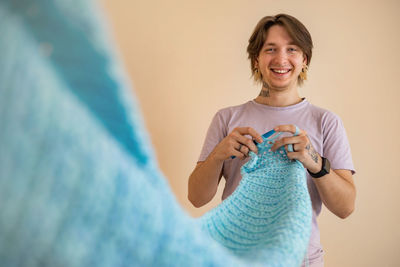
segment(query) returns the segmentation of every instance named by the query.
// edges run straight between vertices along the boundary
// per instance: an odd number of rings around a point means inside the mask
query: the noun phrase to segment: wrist
[[[213,151],[212,151],[208,158],[210,158],[208,159],[218,164],[220,164],[224,162],[225,158],[221,157],[217,152]]]
[[[319,178],[325,176],[325,175],[330,173],[330,164],[329,160],[323,157],[321,157],[321,165],[320,169],[316,172],[314,172],[308,169],[309,174],[314,178]]]
[[[317,173],[321,170],[323,166],[322,165],[322,158],[319,156],[318,155],[317,162],[312,161],[313,164],[309,167],[307,167],[308,172],[313,173]]]

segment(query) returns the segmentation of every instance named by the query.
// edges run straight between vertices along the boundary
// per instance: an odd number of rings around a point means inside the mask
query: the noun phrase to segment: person
[[[255,81],[262,84],[261,92],[256,98],[243,104],[221,109],[215,115],[208,130],[198,162],[188,180],[188,199],[196,207],[201,207],[213,199],[222,176],[226,181],[222,197],[222,201],[232,194],[241,180],[240,168],[247,161],[250,150],[257,154],[256,142],[260,144],[263,140],[260,135],[272,129],[278,132],[296,133],[296,125],[298,129],[298,136],[288,134],[275,142],[272,151],[284,146],[289,158],[300,161],[307,171],[307,182],[313,208],[312,231],[306,259],[311,266],[323,266],[323,258],[324,252],[320,243],[320,235],[317,218],[321,211],[322,202],[333,213],[344,220],[354,211],[356,191],[353,179],[354,170],[349,143],[341,119],[334,113],[314,105],[300,97],[298,89],[307,78],[308,67],[311,60],[313,44],[311,36],[306,28],[298,19],[286,14],[263,17],[256,26],[249,40],[247,50],[251,65],[252,75]]]

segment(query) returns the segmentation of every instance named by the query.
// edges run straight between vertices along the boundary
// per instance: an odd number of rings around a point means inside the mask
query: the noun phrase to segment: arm
[[[221,177],[222,177],[222,171],[223,161],[219,161],[215,159],[212,152],[206,160],[202,162],[198,162],[195,168],[189,178],[188,187],[188,199],[194,206],[198,208],[210,202],[217,192],[217,188]]]
[[[320,178],[312,178],[315,184],[320,195],[321,199],[326,207],[333,213],[339,217],[343,219],[349,216],[353,212],[355,205],[356,190],[353,179],[351,171],[347,170],[331,170],[330,173]]]
[[[356,191],[351,171],[347,170],[331,170],[329,174],[319,178],[312,178],[316,186],[322,201],[329,210],[340,218],[346,218],[354,211]],[[298,159],[311,173],[316,173],[320,171],[322,167],[322,160],[320,155],[314,149],[305,131],[301,130],[299,136],[287,137],[283,138],[277,141],[272,148],[274,150],[284,145],[287,151],[287,144],[293,144],[294,152],[287,152],[288,157],[291,159]],[[280,125],[275,130],[295,133],[295,125]]]
[[[231,156],[235,156],[244,159],[248,154],[250,150],[257,153],[257,148],[250,138],[245,137],[245,135],[251,135],[257,142],[261,143],[263,140],[261,136],[253,129],[249,127],[237,127],[217,145],[204,162],[199,162],[189,178],[188,187],[188,200],[196,207],[200,207],[208,203],[215,196],[220,179],[222,175],[223,162]]]

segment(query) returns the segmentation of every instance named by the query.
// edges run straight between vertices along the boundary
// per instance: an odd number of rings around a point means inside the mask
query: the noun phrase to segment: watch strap
[[[314,178],[319,178],[325,175],[330,173],[330,163],[328,159],[323,157],[321,157],[322,161],[322,166],[321,170],[317,173],[311,173],[307,168],[308,173]]]

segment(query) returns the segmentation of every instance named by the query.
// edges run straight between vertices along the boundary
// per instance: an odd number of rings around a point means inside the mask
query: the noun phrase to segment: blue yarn
[[[80,17],[72,14],[78,10],[74,5],[80,6],[84,10],[91,7],[79,1],[71,1],[70,5],[62,1],[39,1],[21,0],[15,1],[7,0],[3,2],[3,7],[8,11],[3,20],[18,17],[19,23],[23,24],[24,31],[29,33],[30,43],[36,43],[37,46],[51,44],[52,48],[51,56],[47,57],[47,64],[51,65],[53,70],[57,72],[57,76],[62,79],[68,89],[79,98],[100,121],[105,127],[126,149],[135,154],[137,159],[144,163],[147,159],[141,150],[141,145],[137,142],[138,138],[132,138],[135,134],[126,113],[125,107],[121,103],[120,97],[114,88],[120,86],[115,77],[109,75],[111,55],[107,53],[107,48],[101,46],[102,42],[97,43],[97,34],[102,34],[95,23],[90,17],[99,16],[93,13],[86,17]],[[61,29],[62,33],[57,34]]]
[[[185,213],[177,203],[165,179],[159,170],[136,102],[131,97],[131,88],[107,38],[100,13],[93,1],[3,0],[0,4],[0,147],[0,266],[216,266],[248,266],[250,261],[256,266],[296,266],[306,247],[308,224],[302,214],[308,207],[306,195],[298,202],[305,204],[297,211],[286,207],[290,202],[273,202],[263,205],[248,203],[260,209],[271,222],[262,226],[266,228],[276,224],[280,227],[269,229],[258,245],[252,246],[262,252],[255,261],[248,258],[247,250],[231,248],[214,236],[209,236],[210,228],[205,228],[203,223],[213,216],[207,215],[201,219],[193,219]],[[303,192],[298,164],[278,160],[278,165],[286,163],[282,176],[294,182],[281,184],[291,193],[294,185],[299,187],[292,198]],[[229,205],[229,212],[239,212],[234,207],[242,208],[253,195],[240,193],[247,188],[257,192],[249,179],[244,179],[241,189],[230,198],[231,205],[223,204],[219,209]],[[250,232],[255,223],[247,219],[239,226],[245,231]],[[270,207],[281,207],[275,215],[268,216]],[[269,184],[257,178],[261,189]],[[304,241],[295,244],[300,235],[304,235]],[[277,236],[278,241],[267,241],[272,236]],[[286,239],[281,238],[281,231],[287,232]],[[257,171],[247,172],[253,176]],[[285,219],[290,209],[291,215]],[[259,170],[265,170],[260,164]],[[294,234],[292,240],[288,235]]]
[[[232,195],[214,209],[204,215],[203,219],[203,228],[216,240],[250,263],[275,262],[277,266],[299,266],[305,254],[311,232],[311,201],[308,193],[304,168],[300,162],[289,160],[283,147],[274,152],[270,151],[273,143],[282,133],[278,133],[264,139],[264,143],[258,144],[258,155],[250,151],[250,160],[241,168],[242,180]]]

